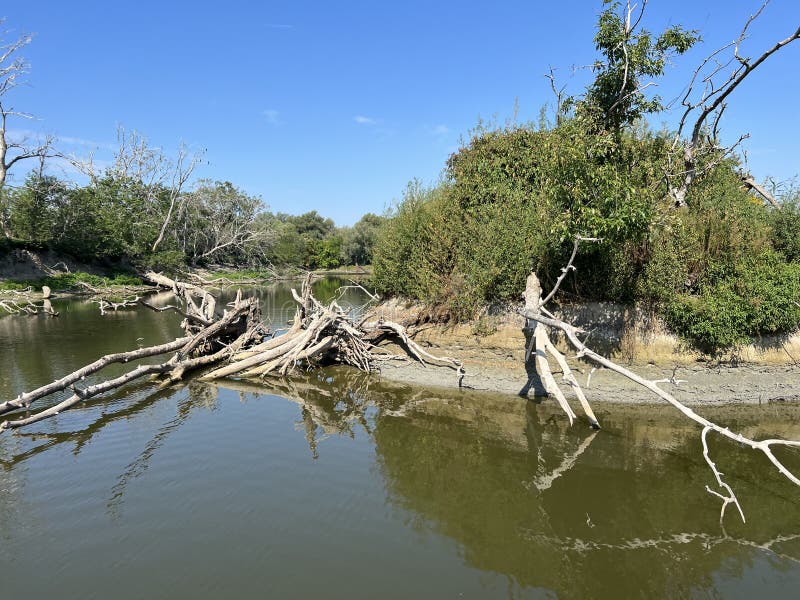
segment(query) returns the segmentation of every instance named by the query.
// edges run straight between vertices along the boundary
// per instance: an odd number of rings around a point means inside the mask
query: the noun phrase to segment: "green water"
[[[752,452],[715,439],[710,451],[741,500],[749,522],[743,525],[732,511],[720,528],[719,502],[703,489],[713,481],[700,453],[699,430],[666,408],[601,405],[597,411],[605,429],[595,434],[582,421],[571,428],[551,405],[507,396],[401,385],[336,367],[286,381],[191,383],[162,391],[144,383],[20,431],[0,435],[0,598],[462,598],[556,597],[571,598],[796,597],[800,586],[800,492]],[[176,315],[139,310],[100,317],[95,304],[72,301],[58,303],[60,318],[0,318],[0,399],[40,385],[105,353],[169,340],[180,332]],[[800,409],[789,404],[716,409],[708,414],[750,435],[800,436]],[[283,323],[292,305],[285,285],[259,290],[265,312],[276,327]],[[322,281],[316,294],[330,297],[340,282]],[[359,302],[358,292],[350,290],[343,302]],[[800,469],[800,456],[788,456],[788,464]]]

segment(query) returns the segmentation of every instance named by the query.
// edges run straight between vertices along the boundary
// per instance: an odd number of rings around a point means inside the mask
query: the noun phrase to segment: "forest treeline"
[[[123,262],[139,269],[179,270],[190,265],[224,265],[260,269],[330,269],[345,265],[363,265],[371,263],[373,246],[383,217],[368,212],[353,226],[337,227],[332,220],[313,211],[300,215],[270,212],[260,198],[249,194],[229,182],[201,180],[188,190],[176,192],[167,185],[149,184],[140,177],[119,174],[111,168],[83,186],[39,172],[29,174],[22,185],[1,190],[0,215],[6,236],[5,244],[52,250],[86,261],[102,261],[110,264]],[[153,249],[163,227],[163,240]]]
[[[471,319],[491,304],[518,302],[528,274],[533,269],[548,288],[567,264],[576,236],[602,238],[598,243],[583,243],[559,296],[563,299],[651,303],[669,326],[701,349],[713,352],[729,349],[754,336],[794,332],[800,323],[800,196],[796,187],[786,186],[769,203],[746,187],[747,171],[734,150],[719,143],[716,121],[704,121],[712,111],[703,111],[691,137],[674,130],[650,131],[642,117],[663,110],[659,97],[645,97],[643,79],[660,77],[671,56],[683,53],[699,39],[697,33],[674,26],[657,36],[645,30],[634,32],[617,3],[608,3],[600,17],[595,42],[600,55],[594,66],[595,80],[580,97],[567,97],[554,86],[558,102],[554,121],[496,127],[479,127],[448,161],[441,183],[428,187],[412,182],[378,238],[374,260],[374,284],[380,292],[415,298],[438,307],[437,314],[456,319]],[[705,95],[699,103],[685,102],[686,114],[713,104]]]
[[[183,152],[171,161],[139,136],[121,131],[115,160],[104,171],[53,151],[49,141],[36,149],[17,143],[0,147],[17,154],[0,157],[0,245],[49,248],[86,260],[126,263],[140,269],[180,270],[187,265],[229,265],[239,267],[324,269],[373,263],[373,283],[380,293],[418,299],[436,307],[436,313],[454,319],[472,319],[491,304],[518,302],[528,274],[534,269],[544,284],[552,284],[569,258],[577,235],[601,240],[583,245],[559,295],[563,299],[650,303],[673,330],[703,349],[719,353],[755,336],[792,333],[800,323],[800,192],[790,184],[768,192],[755,184],[735,145],[722,144],[719,133],[720,118],[733,91],[757,64],[800,36],[800,29],[753,61],[738,54],[752,16],[735,42],[709,56],[684,88],[677,129],[654,131],[647,126],[647,117],[665,110],[659,97],[645,92],[664,75],[667,64],[699,42],[699,33],[674,25],[655,35],[641,26],[646,3],[632,20],[633,5],[604,0],[594,41],[599,56],[591,66],[595,78],[581,95],[568,96],[551,75],[556,102],[552,122],[544,112],[538,123],[479,126],[448,160],[440,183],[427,187],[412,181],[394,209],[384,216],[367,214],[352,227],[339,227],[315,211],[297,216],[270,212],[261,199],[223,181],[187,182],[197,161]],[[54,155],[85,174],[86,183],[79,185],[50,175],[45,161]],[[39,157],[42,165],[17,186],[4,185],[6,170],[19,160]],[[727,81],[718,60],[724,50],[736,52]],[[3,136],[8,111],[0,104]]]

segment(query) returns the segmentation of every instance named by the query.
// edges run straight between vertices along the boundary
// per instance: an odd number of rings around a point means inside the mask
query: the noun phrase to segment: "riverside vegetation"
[[[663,76],[670,59],[687,51],[700,39],[698,33],[673,25],[657,35],[639,27],[645,5],[636,19],[631,5],[605,1],[594,39],[599,56],[591,67],[596,77],[581,96],[566,96],[550,74],[557,106],[551,123],[544,108],[539,123],[511,124],[502,127],[480,124],[448,160],[441,182],[429,188],[413,180],[394,209],[383,216],[367,213],[353,227],[339,227],[315,211],[297,216],[270,212],[262,200],[228,182],[203,180],[187,184],[199,158],[182,149],[174,159],[149,145],[141,135],[119,129],[116,158],[101,172],[89,161],[58,152],[49,138],[38,146],[16,140],[6,144],[0,187],[0,257],[16,250],[48,250],[102,266],[117,280],[132,283],[130,275],[155,269],[178,274],[188,266],[235,265],[254,279],[270,279],[276,270],[325,269],[374,263],[373,285],[383,294],[414,298],[432,306],[431,313],[447,319],[469,320],[491,305],[518,302],[528,274],[534,269],[546,287],[553,284],[577,236],[600,238],[602,242],[583,248],[557,299],[573,301],[605,300],[652,305],[670,328],[700,350],[717,355],[757,336],[792,333],[800,323],[800,191],[790,183],[778,186],[764,199],[764,186],[754,185],[735,146],[723,146],[717,131],[725,100],[747,74],[773,52],[797,38],[797,32],[754,61],[738,55],[752,17],[736,42],[732,77],[692,100],[696,81],[719,76],[720,68],[706,75],[707,59],[696,72],[680,105],[685,111],[676,130],[652,131],[644,119],[665,109],[658,96],[645,96],[645,88]],[[67,160],[89,180],[82,186],[47,174],[48,159]],[[6,171],[24,158],[40,160],[19,187],[6,184]],[[11,289],[39,283],[58,289],[92,277],[72,273],[42,281],[2,284]],[[17,60],[5,74],[1,96],[13,88],[26,66]],[[0,104],[5,142],[5,119],[17,114]],[[26,45],[30,38],[21,38],[8,54]],[[701,112],[688,134],[692,113]]]
[[[600,56],[594,65],[595,79],[582,96],[570,98],[554,86],[557,102],[554,122],[548,122],[544,108],[538,124],[479,125],[448,160],[441,182],[429,187],[412,181],[378,236],[374,259],[374,284],[380,292],[413,298],[436,307],[430,312],[445,319],[471,320],[490,304],[517,303],[531,269],[550,287],[570,254],[576,235],[602,239],[599,243],[583,247],[561,290],[560,299],[579,302],[599,300],[651,304],[672,330],[700,350],[718,355],[756,336],[792,333],[800,323],[800,190],[790,182],[771,193],[754,194],[743,162],[732,147],[723,147],[717,134],[722,105],[711,123],[707,121],[719,92],[690,101],[693,80],[683,104],[685,111],[678,130],[652,131],[642,117],[663,110],[660,99],[644,97],[642,78],[660,78],[670,57],[684,52],[699,39],[697,33],[673,26],[657,36],[631,26],[631,6],[625,11],[615,2],[601,14],[595,40]],[[742,66],[720,89],[727,96],[747,73]],[[702,108],[691,137],[682,134],[688,116]]]
[[[428,189],[413,182],[394,214],[386,222],[372,215],[360,222],[372,242],[360,244],[355,227],[348,234],[363,251],[345,252],[343,238],[333,236],[333,224],[315,212],[297,217],[268,214],[259,201],[225,182],[200,182],[188,192],[183,189],[196,161],[182,152],[173,163],[151,150],[141,138],[120,133],[120,150],[113,166],[96,176],[90,163],[81,165],[91,181],[86,186],[68,186],[40,172],[4,197],[3,229],[11,244],[41,244],[92,260],[129,261],[139,270],[155,267],[173,269],[216,261],[252,265],[333,266],[373,255],[373,284],[382,292],[424,300],[439,318],[468,319],[498,301],[516,305],[530,335],[525,362],[534,356],[537,375],[573,424],[576,416],[552,374],[556,363],[594,429],[601,425],[566,361],[547,331],[561,331],[580,358],[615,372],[653,392],[701,427],[702,454],[720,491],[705,489],[721,500],[720,525],[731,503],[745,519],[741,505],[709,454],[709,433],[760,451],[787,480],[800,486],[800,480],[772,449],[800,446],[800,442],[778,438],[757,440],[710,421],[659,386],[677,384],[676,378],[646,379],[585,346],[580,329],[552,314],[547,305],[554,297],[653,303],[667,323],[698,347],[717,354],[754,335],[790,333],[800,322],[800,265],[797,259],[797,193],[788,190],[780,200],[753,180],[732,147],[723,147],[717,135],[722,103],[752,69],[783,46],[800,37],[800,29],[753,62],[739,56],[739,43],[763,7],[747,22],[736,45],[731,78],[692,97],[695,82],[712,80],[721,68],[704,77],[701,64],[681,102],[685,110],[676,131],[650,132],[642,118],[663,109],[658,97],[646,98],[644,78],[659,78],[671,58],[698,42],[698,34],[674,25],[657,36],[639,27],[642,13],[632,22],[633,7],[606,1],[595,40],[601,58],[592,66],[597,77],[581,97],[567,97],[557,90],[556,122],[480,129],[449,159],[443,183]],[[155,306],[138,298],[100,305],[101,312],[138,305],[181,313],[185,335],[169,343],[109,355],[1,405],[0,413],[25,411],[33,401],[59,392],[108,364],[176,352],[165,364],[140,366],[121,376],[87,388],[73,388],[74,396],[31,416],[2,422],[0,430],[28,426],[148,374],[164,374],[163,386],[178,384],[186,371],[226,362],[201,378],[284,376],[330,363],[349,364],[370,373],[380,362],[403,358],[376,347],[385,336],[393,339],[416,360],[455,369],[459,386],[467,375],[460,359],[434,356],[411,339],[402,325],[380,318],[371,321],[332,301],[327,307],[312,297],[310,274],[301,293],[291,292],[298,306],[289,331],[278,337],[264,329],[256,295],[243,299],[241,291],[219,314],[216,297],[199,287],[150,271],[145,277],[179,296],[180,306]],[[517,302],[524,287],[525,307]]]

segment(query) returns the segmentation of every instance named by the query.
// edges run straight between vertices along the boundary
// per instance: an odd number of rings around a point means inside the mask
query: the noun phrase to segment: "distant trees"
[[[260,197],[250,195],[229,182],[201,180],[187,190],[176,191],[171,179],[143,180],[136,169],[121,169],[116,165],[93,175],[85,186],[77,186],[38,171],[30,173],[23,185],[5,190],[8,235],[24,243],[38,247],[50,247],[86,260],[130,260],[144,267],[175,269],[183,265],[221,264],[256,267],[269,265],[282,268],[329,269],[348,264],[367,264],[370,260],[382,218],[369,213],[352,227],[337,228],[331,219],[313,211],[300,215],[272,214]]]
[[[371,262],[373,248],[377,237],[377,232],[384,219],[371,213],[367,214],[352,227],[336,228],[332,220],[324,218],[316,210],[297,216],[288,215],[280,213],[274,217],[275,225],[278,234],[273,250],[275,264],[295,264],[310,269],[318,268],[329,269],[344,265],[363,265]]]
[[[205,180],[198,183],[193,190],[183,195],[176,219],[174,234],[178,245],[190,262],[248,262],[258,257],[263,258],[265,250],[274,243],[275,235],[265,222],[256,218],[266,209],[260,198],[246,194],[229,182],[210,181]]]
[[[342,228],[342,245],[341,249],[343,261],[347,264],[362,265],[371,264],[374,247],[379,235],[379,231],[386,219],[372,213],[367,213],[351,228]]]

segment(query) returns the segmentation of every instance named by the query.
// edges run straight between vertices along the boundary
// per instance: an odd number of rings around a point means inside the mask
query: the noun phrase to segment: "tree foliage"
[[[553,128],[516,125],[493,129],[479,127],[448,161],[444,182],[428,190],[413,182],[383,228],[374,252],[374,284],[384,293],[406,295],[439,305],[439,313],[469,319],[491,303],[517,302],[531,268],[544,279],[558,275],[577,235],[602,238],[600,243],[583,247],[576,263],[579,275],[567,277],[561,295],[588,300],[640,301],[655,303],[671,326],[701,348],[714,352],[729,348],[749,336],[793,331],[800,323],[799,215],[796,204],[787,201],[776,211],[743,189],[738,159],[706,138],[684,208],[675,208],[666,174],[682,161],[681,144],[676,144],[674,131],[651,132],[639,118],[662,109],[658,96],[647,97],[645,78],[661,78],[670,57],[684,52],[699,39],[696,33],[674,25],[657,36],[639,27],[639,19],[615,2],[609,2],[600,16],[595,41],[600,57],[594,66],[595,78],[582,97],[570,100]]]
[[[664,108],[659,96],[647,96],[644,90],[663,74],[671,56],[683,54],[700,39],[698,32],[687,30],[678,25],[669,27],[657,36],[638,26],[644,10],[644,4],[636,17],[633,6],[623,7],[618,1],[604,0],[607,7],[600,15],[594,41],[601,58],[593,64],[594,80],[581,100],[577,102],[578,109],[598,117],[605,128],[615,132],[648,114],[659,112]],[[643,78],[651,78],[650,82],[644,82]]]

